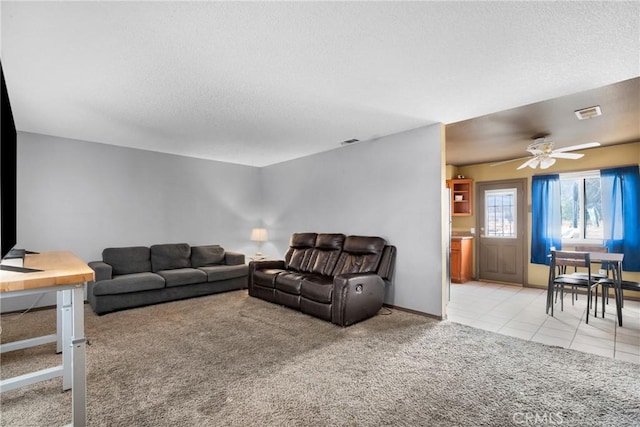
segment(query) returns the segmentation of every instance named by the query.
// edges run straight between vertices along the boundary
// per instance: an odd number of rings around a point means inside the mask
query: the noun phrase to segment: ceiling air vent
[[[602,115],[601,109],[600,106],[594,106],[575,111],[575,113],[579,120],[589,119],[595,117]]]

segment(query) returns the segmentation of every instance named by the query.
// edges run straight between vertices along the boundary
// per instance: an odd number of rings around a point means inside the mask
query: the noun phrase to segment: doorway
[[[526,178],[500,181],[482,182],[477,183],[477,227],[479,234],[476,245],[477,261],[478,266],[477,276],[479,280],[511,283],[521,285],[526,284],[526,248],[527,240],[526,227],[527,221],[525,208],[526,204]]]

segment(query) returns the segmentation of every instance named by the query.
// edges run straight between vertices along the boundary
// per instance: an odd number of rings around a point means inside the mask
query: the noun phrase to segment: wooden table
[[[26,255],[23,267],[41,270],[37,272],[23,273],[0,270],[0,299],[53,292],[57,292],[57,327],[55,334],[0,345],[0,353],[26,348],[52,342],[57,342],[57,351],[62,353],[62,365],[7,379],[0,381],[0,393],[31,384],[62,376],[63,390],[72,390],[72,426],[86,426],[86,382],[84,320],[84,288],[86,283],[95,279],[93,270],[85,263],[70,252],[58,251]]]

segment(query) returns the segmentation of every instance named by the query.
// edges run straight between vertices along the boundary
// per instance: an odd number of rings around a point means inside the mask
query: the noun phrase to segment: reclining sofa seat
[[[326,305],[331,303],[331,294],[329,290],[329,299],[322,298],[320,306],[309,304],[310,298],[313,293],[308,294],[302,292],[303,284],[308,281],[305,291],[316,286],[332,288],[333,279],[331,275],[336,264],[346,237],[342,234],[317,234],[315,240],[314,248],[306,250],[301,263],[297,270],[281,272],[275,278],[275,288],[276,302],[281,304],[330,321],[331,317],[330,312],[325,313]],[[319,292],[322,294],[327,292]]]
[[[296,272],[302,271],[302,266],[307,264],[314,246],[317,235],[316,233],[299,233],[292,236],[290,242],[290,246],[285,255],[285,261],[260,261],[259,263],[253,262],[249,264],[249,295],[256,297],[272,302],[276,303],[275,290],[275,278],[281,273],[285,273],[289,271]],[[255,267],[259,265],[259,269]]]
[[[386,286],[393,272],[395,257],[395,247],[386,244],[384,239],[378,237],[348,236],[341,234],[294,233],[291,238],[290,245],[283,261],[261,261],[249,263],[249,295],[286,306],[340,325],[346,326],[375,315],[382,305]]]

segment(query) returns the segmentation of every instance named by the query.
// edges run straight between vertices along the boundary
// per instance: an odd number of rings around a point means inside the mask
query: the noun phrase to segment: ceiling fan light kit
[[[601,145],[597,142],[592,142],[554,149],[552,141],[544,137],[535,139],[526,149],[533,157],[529,158],[516,169],[519,170],[529,167],[535,170],[539,165],[541,169],[546,169],[554,165],[557,158],[574,160],[582,158],[585,154],[575,153],[569,153],[572,151],[596,147]],[[495,166],[523,159],[519,158],[496,163],[489,166]]]
[[[540,168],[542,169],[546,169],[555,164],[556,160],[555,158],[549,157],[545,157],[541,159],[540,164]]]

